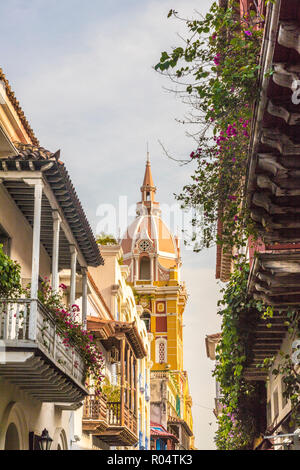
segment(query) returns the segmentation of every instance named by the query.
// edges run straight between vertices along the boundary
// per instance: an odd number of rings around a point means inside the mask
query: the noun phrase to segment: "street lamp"
[[[48,430],[45,428],[42,432],[42,434],[38,439],[39,450],[50,450],[51,445],[53,441],[53,440],[49,435]]]

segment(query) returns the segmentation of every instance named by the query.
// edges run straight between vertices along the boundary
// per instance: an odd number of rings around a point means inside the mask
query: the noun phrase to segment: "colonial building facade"
[[[85,377],[85,365],[83,356],[77,348],[66,348],[51,311],[40,301],[39,292],[42,280],[52,278],[52,286],[57,291],[59,284],[59,271],[67,268],[70,272],[70,303],[74,304],[76,296],[76,277],[78,277],[82,293],[82,324],[87,324],[87,271],[89,266],[98,266],[104,262],[65,166],[60,159],[59,152],[53,153],[40,147],[4,75],[0,70],[1,85],[0,114],[0,225],[2,252],[20,265],[20,276],[23,287],[30,283],[30,291],[27,296],[5,296],[5,281],[2,264],[1,270],[0,329],[0,449],[15,450],[35,449],[51,435],[52,449],[71,449],[77,438],[74,432],[74,417],[88,393]]]
[[[29,125],[4,75],[0,72],[1,83],[0,92],[0,241],[1,246],[0,309],[0,450],[37,450],[41,444],[50,445],[52,450],[60,450],[125,448],[150,449],[150,335],[141,317],[143,307],[137,307],[131,287],[126,284],[129,268],[122,264],[122,250],[120,246],[102,246],[101,253],[59,152],[53,153],[41,147]],[[70,305],[81,311],[78,320],[84,334],[93,337],[104,359],[102,390],[100,395],[95,393],[95,385],[86,372],[84,353],[73,344],[66,344],[56,321],[54,312],[46,306],[41,297],[41,290],[45,281],[54,294],[63,286],[63,301],[66,312]],[[30,284],[30,290],[14,296],[5,293],[4,263],[15,260],[20,268],[20,279],[23,288]]]

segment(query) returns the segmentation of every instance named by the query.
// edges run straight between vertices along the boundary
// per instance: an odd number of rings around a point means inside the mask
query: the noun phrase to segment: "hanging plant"
[[[104,363],[103,353],[99,349],[93,336],[85,330],[83,328],[81,323],[79,306],[75,304],[71,306],[67,307],[63,301],[63,297],[66,287],[64,284],[60,284],[58,293],[51,288],[49,279],[45,277],[38,292],[38,299],[52,315],[59,329],[59,333],[62,339],[62,343],[67,350],[76,347],[84,361],[89,382],[86,382],[86,386],[93,388],[95,395],[101,394],[101,388],[104,377],[103,373]],[[28,297],[30,294],[30,285],[26,290]]]

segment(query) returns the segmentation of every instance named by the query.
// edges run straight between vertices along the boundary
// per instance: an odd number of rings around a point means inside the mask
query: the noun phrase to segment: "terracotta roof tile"
[[[68,200],[76,211],[80,221],[80,225],[81,233],[76,234],[75,236],[89,266],[98,266],[104,262],[84,210],[75,189],[68,172],[63,162],[59,160],[60,151],[53,153],[39,146],[29,144],[17,143],[15,145],[19,153],[15,156],[7,157],[6,162],[11,165],[15,165],[15,162],[21,162],[25,165],[33,161],[40,167],[43,167],[47,161],[53,162],[53,166],[44,172],[44,176],[53,188],[54,195],[57,196],[58,191],[52,181],[53,175],[61,181],[64,187]],[[71,231],[73,225],[72,216],[69,212],[65,212],[65,216],[70,225]],[[3,165],[5,162],[3,158],[0,165]],[[77,233],[79,226],[77,222]]]

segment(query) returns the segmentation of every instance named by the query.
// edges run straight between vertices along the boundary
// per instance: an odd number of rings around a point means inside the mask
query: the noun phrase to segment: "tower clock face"
[[[142,240],[141,242],[140,240],[139,247],[140,251],[145,252],[150,250],[151,248],[151,242],[148,240]]]

